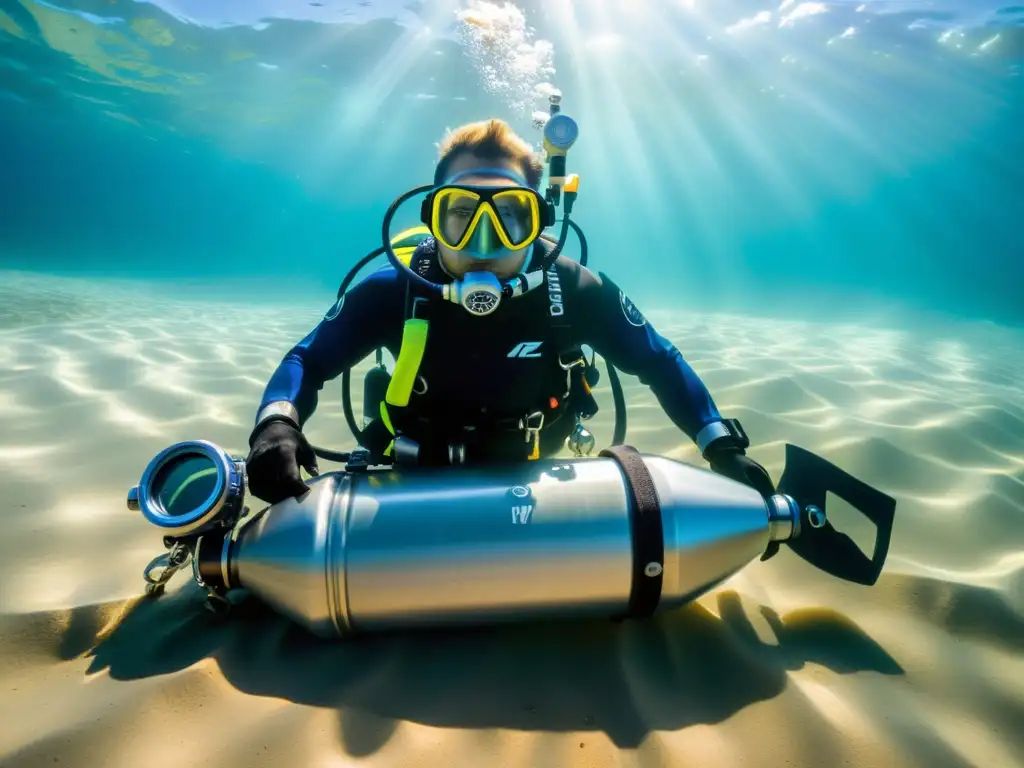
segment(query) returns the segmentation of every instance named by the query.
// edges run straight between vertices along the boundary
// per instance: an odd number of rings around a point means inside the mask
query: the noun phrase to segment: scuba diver
[[[565,174],[565,156],[579,129],[551,97],[551,119],[544,125],[549,182],[546,194],[540,192],[545,160],[504,121],[494,119],[469,124],[449,133],[442,142],[432,184],[412,190],[396,200],[384,218],[382,247],[369,256],[386,253],[390,263],[346,290],[355,268],[320,323],[287,353],[267,384],[251,435],[246,463],[250,492],[271,504],[307,492],[299,467],[317,476],[317,452],[301,431],[315,410],[322,385],[342,374],[347,395],[349,370],[377,349],[377,364],[367,382],[363,430],[356,429],[346,400],[346,415],[359,443],[375,464],[443,466],[531,460],[552,456],[568,443],[579,454],[593,447],[593,437],[579,424],[598,410],[591,393],[598,371],[581,350],[586,345],[604,360],[615,388],[614,367],[637,377],[652,390],[668,417],[694,442],[712,470],[753,487],[766,497],[776,491],[766,470],[745,454],[749,441],[738,421],[721,416],[708,390],[677,349],[655,329],[611,278],[562,255],[579,177]],[[425,193],[418,227],[392,238],[389,225],[397,207],[416,193]],[[556,224],[556,205],[564,198],[561,235],[557,242],[542,233]],[[394,372],[388,375],[381,362],[381,348],[395,356]]]

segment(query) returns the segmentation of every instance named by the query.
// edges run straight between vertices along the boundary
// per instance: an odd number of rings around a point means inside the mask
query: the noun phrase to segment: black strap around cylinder
[[[204,585],[219,589],[229,589],[233,586],[225,582],[222,570],[222,561],[225,538],[231,534],[229,530],[222,528],[218,528],[203,534],[197,541],[193,557],[196,564],[196,568]]]
[[[619,445],[602,450],[599,456],[615,459],[627,478],[627,489],[631,504],[630,524],[632,537],[633,571],[627,618],[645,618],[653,614],[659,604],[662,590],[664,561],[664,536],[660,501],[653,479],[640,454],[633,446]],[[652,573],[646,572],[650,565]]]

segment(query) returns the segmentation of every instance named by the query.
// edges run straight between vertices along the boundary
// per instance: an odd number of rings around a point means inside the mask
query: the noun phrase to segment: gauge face
[[[148,521],[174,536],[182,536],[200,533],[216,525],[233,525],[240,511],[245,492],[243,471],[235,461],[217,446],[206,441],[183,441],[166,448],[149,463],[135,492],[135,500],[129,493],[129,508],[138,509]]]
[[[151,495],[168,518],[177,519],[192,515],[207,508],[218,486],[218,468],[213,459],[205,454],[197,453],[183,453],[164,463],[156,473],[151,486]]]

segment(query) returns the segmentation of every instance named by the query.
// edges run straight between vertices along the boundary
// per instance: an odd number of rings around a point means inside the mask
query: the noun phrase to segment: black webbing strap
[[[588,419],[595,415],[599,409],[596,401],[584,379],[591,367],[583,354],[581,346],[574,341],[572,323],[565,309],[565,293],[563,288],[562,315],[547,314],[550,338],[559,362],[563,367],[571,365],[567,372],[569,381],[568,401],[572,404],[573,415]],[[544,279],[545,288],[551,296],[550,273],[545,272]]]
[[[565,290],[561,289],[562,297],[560,305],[562,309],[561,314],[548,313],[548,323],[550,336],[555,352],[559,357],[560,362],[568,364],[573,357],[581,357],[582,353],[579,346],[573,342],[573,331],[571,322],[565,310]],[[543,276],[544,287],[548,294],[550,302],[552,297],[552,288],[550,280],[550,271],[546,271]]]
[[[631,503],[630,527],[632,536],[633,571],[627,618],[644,618],[653,614],[659,604],[662,590],[664,559],[664,539],[660,500],[652,477],[639,452],[630,445],[618,445],[602,450],[599,455],[615,459],[627,478],[627,490]]]

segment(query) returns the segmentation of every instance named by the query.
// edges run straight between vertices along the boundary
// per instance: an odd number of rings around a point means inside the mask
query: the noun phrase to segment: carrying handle
[[[889,549],[896,505],[895,499],[857,479],[819,456],[797,446],[786,444],[785,468],[777,490],[793,498],[801,509],[800,534],[786,543],[796,554],[815,567],[840,579],[867,586],[875,584],[881,574]],[[826,494],[830,492],[847,502],[871,522],[876,530],[874,549],[870,558],[845,534],[835,529],[827,517]],[[824,520],[817,516],[817,509],[825,513]],[[775,553],[766,551],[764,559]]]

